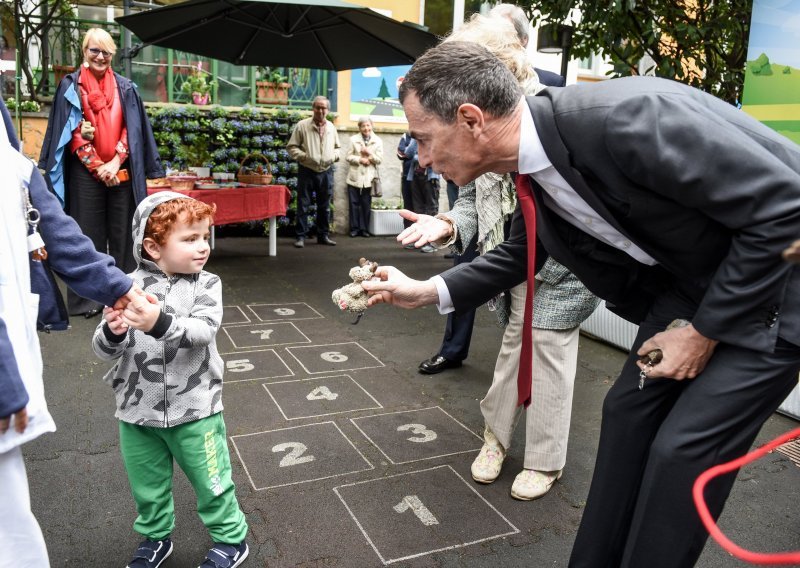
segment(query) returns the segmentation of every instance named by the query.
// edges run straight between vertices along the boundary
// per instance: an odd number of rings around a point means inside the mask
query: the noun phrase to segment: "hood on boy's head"
[[[170,191],[162,191],[153,194],[147,197],[139,203],[133,217],[132,224],[133,246],[133,254],[138,266],[145,262],[153,262],[143,258],[142,251],[142,246],[146,225],[150,215],[156,207],[162,203],[177,199],[193,199],[186,195]]]

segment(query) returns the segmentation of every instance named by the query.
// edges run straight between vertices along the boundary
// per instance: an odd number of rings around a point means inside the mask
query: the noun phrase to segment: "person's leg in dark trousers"
[[[446,181],[446,188],[448,201],[448,205],[449,209],[452,209],[455,203],[458,198],[459,189],[458,185],[451,181]]]
[[[412,184],[412,182],[406,179],[406,176],[404,175],[401,180],[401,192],[403,203],[403,208],[408,210],[413,211]],[[410,220],[403,219],[404,228],[408,227],[412,224]]]
[[[136,206],[133,190],[132,181],[126,181],[115,187],[107,188],[107,222],[106,232],[108,236],[108,252],[115,260],[116,266],[127,273],[132,272],[136,266],[133,254],[133,239],[131,225]]]
[[[95,179],[82,163],[71,155],[65,158],[71,161],[69,165],[68,198],[69,215],[76,221],[82,231],[93,243],[97,251],[104,253],[108,253],[108,235],[106,231],[108,214],[108,195],[109,189],[101,182]],[[68,314],[72,315],[87,314],[97,310],[101,310],[103,306],[91,300],[83,298],[68,288],[67,293]],[[130,236],[131,232],[130,220],[125,228]]]
[[[296,217],[295,222],[296,238],[299,242],[306,238],[308,231],[308,212],[310,204],[310,197],[313,190],[314,178],[315,172],[300,165],[298,171],[297,195],[296,204]]]
[[[369,229],[371,210],[371,202],[372,200],[371,187],[368,187],[360,189],[360,209],[361,219],[360,223],[361,227],[361,236],[370,236]]]
[[[326,171],[316,174],[315,179],[316,202],[317,208],[316,215],[317,237],[318,241],[323,240],[329,236],[331,191],[333,179],[333,175],[332,168]]]
[[[424,213],[428,215],[434,216],[438,213],[440,192],[440,180],[438,178],[430,180],[426,179],[425,203],[424,208]]]
[[[448,314],[444,337],[439,351],[440,355],[451,361],[462,361],[467,358],[470,346],[476,312],[474,309],[457,316],[454,311]],[[454,260],[454,265],[470,262],[478,256],[475,237],[461,255],[457,255]]]
[[[411,182],[411,211],[420,214],[426,213],[426,208],[429,202],[427,196],[428,189],[427,182],[427,178],[425,174],[417,174],[415,173]]]
[[[678,568],[694,566],[708,536],[693,505],[691,490],[696,477],[711,466],[731,460],[746,453],[763,423],[796,385],[800,362],[800,348],[780,340],[774,354],[762,353],[720,343],[705,370],[694,380],[653,379],[646,382],[642,390],[638,390],[639,370],[635,363],[639,346],[677,317],[691,318],[695,308],[672,296],[660,299],[641,326],[630,355],[620,375],[604,401],[600,440],[593,479],[569,564],[573,568],[628,567]],[[707,502],[713,515],[718,518],[736,475],[730,475],[714,481],[706,491]]]
[[[362,230],[366,230],[366,227],[362,226],[362,219],[361,204],[360,189],[351,185],[347,185],[348,193],[350,232],[351,237],[357,236]]]

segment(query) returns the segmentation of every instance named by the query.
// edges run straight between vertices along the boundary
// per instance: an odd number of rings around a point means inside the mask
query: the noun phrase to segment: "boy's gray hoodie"
[[[153,427],[170,427],[198,420],[222,411],[222,386],[223,364],[217,350],[215,337],[222,320],[221,282],[219,277],[206,271],[195,274],[179,274],[169,277],[153,262],[142,257],[143,235],[148,217],[158,204],[187,196],[167,191],[150,195],[139,204],[133,218],[134,255],[139,267],[129,275],[145,292],[158,298],[162,313],[152,330],[147,333],[130,328],[125,335],[115,336],[104,321],[98,326],[93,337],[93,349],[100,359],[117,361],[104,378],[115,391],[117,407],[115,416],[124,422]]]

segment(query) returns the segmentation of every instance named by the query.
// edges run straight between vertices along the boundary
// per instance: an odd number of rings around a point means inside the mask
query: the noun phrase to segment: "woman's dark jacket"
[[[60,83],[53,102],[43,143],[38,167],[46,173],[45,177],[51,190],[57,195],[62,205],[69,203],[67,183],[69,162],[66,158],[72,134],[82,117],[80,98],[77,85],[80,69],[63,78]],[[128,162],[129,173],[131,177],[135,200],[137,204],[147,196],[146,179],[165,177],[150,124],[141,99],[133,82],[115,73],[127,131],[129,155]]]

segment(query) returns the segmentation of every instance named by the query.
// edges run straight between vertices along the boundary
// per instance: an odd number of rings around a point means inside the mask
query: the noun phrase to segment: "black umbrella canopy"
[[[130,30],[146,44],[161,46],[242,65],[285,66],[337,70],[413,63],[420,54],[438,42],[438,38],[417,25],[394,20],[367,8],[336,0],[309,0],[302,2],[287,0],[191,0],[118,18],[118,22]]]

